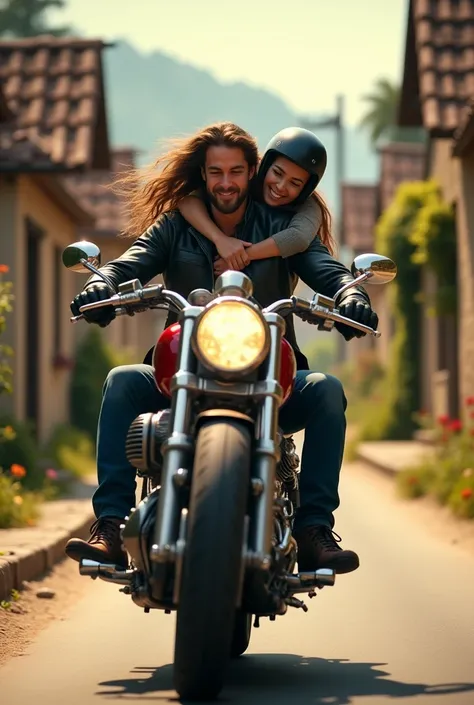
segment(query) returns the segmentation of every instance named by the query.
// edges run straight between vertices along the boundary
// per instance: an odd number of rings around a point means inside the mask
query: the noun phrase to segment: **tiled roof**
[[[25,130],[18,129],[15,117],[8,107],[0,84],[0,171],[16,171],[20,170],[31,171],[50,171],[55,170],[55,166],[52,162],[40,138],[35,135],[29,137]]]
[[[460,156],[473,149],[474,147],[474,99],[472,99],[465,110],[459,127],[454,134],[456,141],[453,152],[454,156]]]
[[[398,124],[402,126],[415,126],[422,125],[435,137],[451,137],[459,124],[467,102],[474,94],[474,0],[410,0],[407,29],[404,72]]]
[[[41,144],[34,136],[30,137],[21,130],[16,130],[14,126],[7,124],[0,124],[0,171],[56,171],[57,167],[52,162],[47,152],[43,149]]]
[[[7,122],[11,122],[14,116],[11,111],[8,107],[5,97],[3,93],[1,82],[0,84],[0,124]]]
[[[111,170],[68,175],[65,180],[69,189],[85,209],[94,214],[96,221],[94,232],[105,236],[116,237],[118,233],[125,229],[127,224],[127,214],[125,206],[121,199],[110,187],[116,176],[134,167],[138,151],[130,147],[114,148],[111,153]]]
[[[102,65],[102,50],[105,45],[102,41],[70,38],[55,38],[50,35],[32,38],[0,42],[0,81],[7,106],[15,114],[17,126],[23,130],[26,136],[40,139],[53,163],[68,169],[79,168],[109,168],[108,139],[105,106]]]
[[[404,182],[415,181],[425,179],[426,149],[425,145],[417,143],[408,143],[394,142],[387,145],[380,149],[380,210],[382,211],[386,209],[392,200],[399,185]]]
[[[357,251],[369,250],[373,248],[374,238],[374,230],[378,208],[378,185],[349,184],[345,183],[342,187],[342,201],[344,244]]]

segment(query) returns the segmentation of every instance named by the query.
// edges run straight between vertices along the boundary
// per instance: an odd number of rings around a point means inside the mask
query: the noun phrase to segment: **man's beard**
[[[211,203],[221,214],[231,214],[237,211],[247,198],[248,194],[248,187],[245,190],[233,191],[212,192],[208,190],[207,191],[208,196]],[[230,200],[223,200],[219,198],[221,193],[234,193],[234,198]]]

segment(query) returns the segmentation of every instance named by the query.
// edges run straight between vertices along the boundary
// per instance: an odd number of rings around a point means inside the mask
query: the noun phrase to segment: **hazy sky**
[[[215,76],[224,82],[240,80],[270,89],[284,98],[291,107],[301,112],[332,112],[337,92],[346,93],[346,116],[350,123],[357,121],[365,107],[361,99],[378,77],[385,76],[398,81],[401,77],[408,0],[235,0],[229,3],[222,0],[67,0],[67,10],[50,13],[55,21],[74,24],[85,36],[97,36],[109,39],[125,38],[144,52],[158,50],[200,67],[210,69]]]

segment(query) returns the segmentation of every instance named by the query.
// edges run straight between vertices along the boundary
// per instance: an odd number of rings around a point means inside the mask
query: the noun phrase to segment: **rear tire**
[[[191,700],[216,698],[222,687],[225,671],[230,659],[238,593],[241,575],[245,517],[249,488],[251,441],[250,431],[243,423],[232,420],[208,420],[201,428],[197,439],[188,518],[187,535],[177,617],[174,665],[174,685],[181,698]]]

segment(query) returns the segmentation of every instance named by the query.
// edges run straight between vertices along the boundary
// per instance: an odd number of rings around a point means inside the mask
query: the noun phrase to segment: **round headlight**
[[[196,353],[206,366],[224,372],[249,372],[256,368],[263,360],[268,351],[269,344],[267,324],[259,312],[250,305],[239,301],[220,300],[208,308],[202,315],[195,333],[195,343]]]

